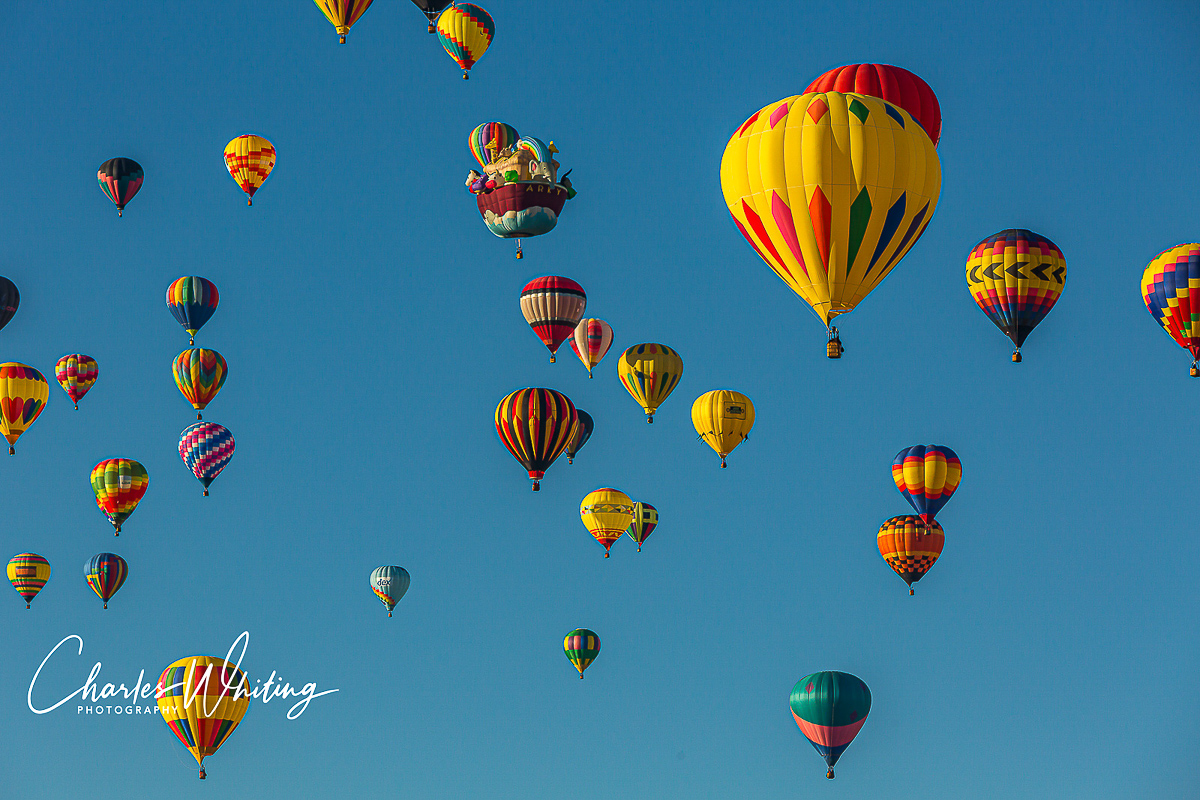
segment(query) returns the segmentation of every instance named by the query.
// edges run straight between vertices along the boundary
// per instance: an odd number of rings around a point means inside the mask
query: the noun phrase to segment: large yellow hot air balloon
[[[734,390],[712,390],[695,399],[692,409],[692,420],[698,435],[721,457],[721,468],[726,468],[726,456],[743,441],[747,438],[754,423],[754,407],[749,398]]]
[[[168,666],[161,676],[155,692],[162,719],[185,747],[198,761],[200,779],[206,778],[204,759],[217,751],[239,724],[250,704],[250,686],[245,673],[225,659],[211,656],[197,655],[177,660]]]
[[[224,151],[224,158],[230,175],[247,195],[247,204],[252,205],[253,196],[267,178],[275,165],[276,153],[274,146],[263,137],[246,133],[235,138],[228,143]]]
[[[9,455],[15,454],[14,444],[45,408],[49,395],[49,384],[36,368],[16,362],[0,363],[0,431],[10,444]]]
[[[620,538],[631,525],[634,515],[634,503],[624,492],[611,488],[601,488],[586,495],[580,506],[581,519],[591,535],[605,548],[605,558],[609,558],[609,550],[614,542]]]
[[[936,209],[941,183],[940,163],[932,140],[907,112],[883,100],[854,93],[816,92],[782,99],[761,109],[737,129],[726,147],[721,166],[722,191],[737,228],[772,269],[810,306],[829,330],[829,357],[838,358],[842,349],[833,318],[850,311],[881,282],[920,237]]]
[[[679,383],[683,369],[683,361],[676,351],[661,344],[644,343],[628,348],[618,362],[617,371],[621,382],[634,399],[642,406],[646,414],[648,423],[653,423],[653,416],[658,407],[670,394]]]
[[[315,0],[316,4],[335,28],[339,36],[339,43],[345,44],[347,35],[350,29],[370,6],[374,0]]]

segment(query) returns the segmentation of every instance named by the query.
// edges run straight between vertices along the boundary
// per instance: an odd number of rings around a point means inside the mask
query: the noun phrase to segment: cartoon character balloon
[[[1171,339],[1192,354],[1191,377],[1200,377],[1200,293],[1192,289],[1200,284],[1200,243],[1185,243],[1167,249],[1154,258],[1145,269],[1141,281],[1141,291],[1147,309]]]
[[[481,124],[471,131],[468,138],[469,149],[481,168],[497,160],[499,152],[515,146],[520,138],[516,129],[507,123],[496,121],[489,121]]]
[[[180,659],[167,666],[160,678],[155,692],[162,720],[199,764],[199,779],[207,778],[203,760],[218,751],[241,722],[250,704],[250,685],[244,671],[222,658],[198,655]]]
[[[94,556],[84,564],[84,575],[89,586],[103,602],[103,608],[107,609],[108,602],[123,585],[128,575],[128,564],[122,557],[111,553],[101,553]]]
[[[531,280],[523,289],[520,296],[520,307],[525,319],[550,352],[550,362],[555,363],[556,353],[562,342],[572,335],[586,308],[586,295],[582,287],[571,279],[559,276],[547,276]]]
[[[148,473],[143,465],[133,459],[115,458],[101,461],[93,468],[90,478],[98,506],[115,528],[115,535],[119,535],[122,525],[134,511],[146,492],[149,480]]]
[[[564,648],[565,654],[578,671],[581,681],[584,676],[584,672],[597,656],[601,648],[599,636],[589,629],[579,628],[568,633],[564,640]]]
[[[56,378],[73,402],[75,410],[78,410],[78,403],[87,393],[98,378],[98,365],[95,359],[83,354],[71,354],[61,357],[56,364]]]
[[[214,314],[219,302],[219,293],[216,286],[210,280],[197,276],[186,276],[176,279],[168,288],[166,294],[166,303],[170,312],[190,336],[189,345],[194,345],[194,336]]]
[[[611,347],[613,339],[613,330],[605,321],[598,319],[581,319],[574,330],[570,340],[571,346],[588,371],[589,379],[593,377],[592,370],[603,358]]]
[[[585,411],[576,408],[578,419],[579,420],[564,453],[568,456],[568,464],[572,464],[574,458],[591,436],[594,424],[593,418]]]
[[[948,447],[937,445],[916,445],[900,451],[893,460],[892,475],[897,488],[925,523],[930,523],[955,492],[962,478],[962,465],[957,455]]]
[[[345,44],[347,35],[351,28],[371,5],[374,0],[315,0],[316,4],[335,28],[338,35],[340,44]]]
[[[624,492],[611,488],[601,488],[587,494],[580,505],[580,517],[589,532],[605,549],[604,557],[609,558],[611,545],[622,536],[631,525],[634,515],[634,503]]]
[[[495,414],[495,424],[499,438],[513,456],[527,470],[534,492],[540,491],[540,482],[549,466],[567,449],[578,421],[578,413],[569,398],[555,390],[543,388],[524,388],[509,394],[498,404]]]
[[[44,410],[49,396],[49,386],[42,373],[33,367],[16,362],[0,363],[0,431],[10,444],[9,455],[15,454],[15,443]]]
[[[97,178],[100,187],[107,197],[115,204],[120,218],[126,204],[139,192],[144,180],[144,170],[135,160],[124,158],[114,158],[103,163],[98,169]]]
[[[853,93],[819,92],[784,98],[759,110],[735,131],[724,152],[721,167],[722,192],[736,226],[766,264],[809,305],[828,330],[827,356],[839,359],[843,350],[833,318],[853,310],[890,272],[922,235],[936,209],[941,183],[940,163],[932,140],[906,111],[881,99]]]
[[[657,509],[650,504],[639,501],[634,504],[633,520],[626,534],[637,544],[639,553],[644,542],[657,526],[659,518]]]
[[[653,343],[644,343],[628,348],[617,363],[618,376],[622,384],[630,394],[642,407],[647,416],[647,422],[651,424],[658,408],[673,391],[681,379],[683,368],[683,361],[676,351],[664,345]]]
[[[866,684],[854,675],[836,671],[823,671],[808,675],[794,685],[790,698],[790,706],[795,721],[801,731],[828,765],[827,778],[834,779],[833,767],[861,729],[868,715],[871,705],[871,693]]]
[[[942,122],[940,105],[935,94],[926,82],[908,70],[895,66],[879,64],[853,64],[829,70],[811,83],[804,93],[825,92],[856,93],[876,97],[898,106],[910,114],[929,136],[935,146],[939,143]]]
[[[276,162],[276,151],[273,145],[263,137],[252,134],[245,134],[236,137],[227,144],[224,151],[224,157],[227,168],[231,176],[242,190],[247,194],[247,206],[252,205],[253,196],[269,176]]]
[[[7,576],[14,588],[26,602],[28,610],[32,600],[41,590],[49,579],[51,574],[51,567],[48,561],[42,556],[32,553],[20,553],[9,560],[7,567]]]
[[[388,618],[392,616],[393,609],[406,593],[410,585],[410,576],[407,570],[398,566],[385,565],[378,567],[371,573],[370,580],[372,588],[377,597],[383,602],[388,611]]]
[[[721,468],[726,468],[726,456],[747,438],[754,423],[754,407],[749,398],[739,392],[731,390],[713,390],[695,399],[692,409],[693,424],[698,434],[721,458]]]
[[[203,486],[203,496],[209,496],[209,486],[228,464],[234,454],[235,442],[231,432],[223,426],[212,422],[199,422],[190,426],[182,432],[178,448],[180,456],[184,462]]]
[[[1024,229],[1008,229],[986,238],[972,249],[966,264],[966,276],[968,287],[977,305],[1000,330],[1011,339],[1015,347],[1012,357],[1013,363],[1021,363],[1020,349],[1029,333],[1042,321],[1054,306],[1065,287],[1067,264],[1059,248],[1043,236]]]
[[[944,546],[944,532],[940,524],[934,519],[927,523],[914,514],[889,518],[882,524],[877,536],[878,549],[883,559],[910,587],[910,596],[916,594],[912,585],[921,579],[937,560]]]
[[[436,30],[440,41],[447,53],[463,69],[463,80],[469,79],[469,71],[488,49],[495,35],[495,24],[493,18],[482,7],[469,3],[454,3],[439,16],[436,26]]]
[[[172,368],[175,381],[180,391],[197,412],[197,420],[202,419],[201,412],[219,393],[227,377],[227,363],[217,351],[203,348],[194,348],[180,353],[173,362]]]

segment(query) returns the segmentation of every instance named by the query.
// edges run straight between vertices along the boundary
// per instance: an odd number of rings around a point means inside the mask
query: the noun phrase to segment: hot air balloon
[[[199,422],[190,426],[182,432],[179,443],[179,453],[184,462],[204,487],[203,496],[209,496],[208,488],[229,462],[234,454],[235,442],[229,430],[223,426],[210,422]]]
[[[935,146],[939,143],[941,128],[941,116],[940,105],[933,91],[923,79],[903,68],[880,64],[854,64],[833,69],[825,73],[810,84],[804,93],[827,92],[856,93],[879,98],[902,108],[926,131]]]
[[[205,779],[204,759],[214,754],[224,744],[243,718],[250,704],[250,685],[244,671],[220,657],[197,655],[180,659],[167,666],[159,679],[156,696],[162,719],[183,745],[198,762],[200,779]]]
[[[107,197],[115,204],[120,218],[126,204],[139,192],[144,179],[143,168],[135,160],[124,158],[113,158],[103,163],[98,169],[97,178],[100,187]]]
[[[916,515],[903,515],[885,520],[878,533],[877,542],[880,553],[885,562],[910,586],[910,596],[916,594],[911,585],[920,580],[938,559],[944,544],[944,532],[940,524],[933,520],[927,523]]]
[[[107,517],[115,529],[115,535],[119,535],[123,523],[131,515],[146,492],[149,480],[148,473],[143,465],[131,459],[115,458],[99,462],[91,471],[91,482],[98,506]]]
[[[833,767],[862,727],[869,712],[871,704],[871,692],[862,680],[851,674],[835,671],[824,671],[808,675],[794,685],[790,698],[790,705],[793,716],[802,733],[826,761],[828,766],[827,778],[834,778]]]
[[[1053,308],[1065,286],[1067,265],[1059,248],[1043,236],[1024,229],[1009,229],[988,237],[973,248],[966,264],[966,276],[968,287],[978,306],[988,317],[1016,345],[1011,360],[1017,364],[1022,360],[1020,349],[1026,337]]]
[[[897,488],[926,524],[930,523],[956,490],[961,480],[962,468],[959,458],[950,448],[938,445],[916,445],[900,451],[893,460],[892,475]]]
[[[1142,296],[1148,310],[1163,329],[1175,342],[1192,353],[1191,377],[1200,377],[1200,307],[1200,292],[1193,293],[1192,288],[1200,285],[1200,243],[1185,243],[1167,249],[1154,258],[1145,269],[1141,283]],[[1192,302],[1193,297],[1198,298],[1196,304]]]
[[[589,629],[579,628],[570,632],[564,639],[564,650],[567,657],[579,672],[580,679],[583,679],[585,670],[594,661],[600,650],[601,645],[598,635]]]
[[[376,595],[387,608],[389,617],[391,617],[393,609],[406,593],[410,585],[410,574],[402,567],[384,565],[376,568],[371,574],[370,580],[372,588]]]
[[[227,377],[227,366],[225,360],[217,351],[203,348],[193,348],[180,353],[173,362],[172,367],[175,381],[180,391],[197,411],[197,420],[202,419],[201,412],[219,393]]]
[[[374,0],[315,0],[316,4],[335,28],[338,35],[340,44],[345,44],[347,35],[351,28],[371,5]]]
[[[509,394],[497,406],[495,416],[497,434],[514,458],[527,470],[535,492],[540,490],[540,481],[553,461],[566,450],[578,421],[578,414],[572,402],[562,393],[547,388],[524,388]]]
[[[724,151],[721,168],[722,191],[735,224],[760,257],[809,305],[828,329],[827,356],[838,359],[843,349],[832,319],[853,309],[889,273],[923,233],[936,208],[941,182],[940,164],[932,140],[907,112],[883,100],[856,93],[820,92],[786,98],[762,108],[736,130]]]
[[[87,393],[98,378],[98,366],[96,361],[89,356],[81,354],[71,354],[61,357],[56,364],[56,376],[57,380],[73,401],[75,410],[78,410],[78,401]]]
[[[692,420],[699,437],[709,444],[721,459],[721,468],[726,468],[726,456],[743,441],[747,439],[754,422],[754,407],[749,398],[734,390],[713,390],[695,399],[692,409]]]
[[[564,453],[568,456],[568,464],[572,464],[575,456],[589,439],[593,430],[593,420],[589,413],[576,408],[578,420],[577,424]]]
[[[658,525],[658,513],[656,508],[650,504],[639,501],[634,503],[633,519],[627,533],[630,538],[637,543],[639,553],[644,542]]]
[[[679,383],[683,369],[683,361],[676,351],[664,345],[652,343],[645,343],[632,346],[625,351],[617,365],[617,371],[622,384],[630,394],[644,409],[648,423],[653,423],[653,416],[659,406],[671,393]]]
[[[440,41],[446,51],[462,68],[464,81],[469,78],[469,70],[483,55],[491,44],[495,34],[495,24],[488,12],[476,5],[468,3],[453,3],[441,13],[436,24],[436,30]]]
[[[247,195],[247,206],[252,205],[252,199],[255,193],[267,179],[275,164],[276,158],[276,150],[270,142],[261,136],[250,134],[237,136],[227,144],[224,151],[225,162],[230,175]]]
[[[527,322],[550,351],[550,362],[555,363],[556,353],[562,342],[572,335],[576,326],[582,318],[586,305],[586,294],[579,284],[568,278],[557,276],[547,276],[531,280],[523,289],[520,296],[520,308]]]
[[[190,336],[189,344],[194,346],[194,336],[214,314],[219,302],[219,294],[217,288],[210,280],[196,276],[187,276],[176,279],[167,289],[166,300],[169,311]]]
[[[496,121],[489,121],[481,124],[471,131],[468,138],[469,149],[481,168],[496,161],[501,151],[515,147],[520,138],[519,134],[515,128],[507,123]]]
[[[436,29],[436,21],[441,12],[450,4],[449,0],[413,0],[414,4],[424,13],[428,20],[428,33],[433,34]]]
[[[128,575],[128,564],[124,559],[117,555],[110,553],[101,553],[94,556],[84,564],[84,574],[89,586],[103,602],[103,608],[107,610],[107,603],[117,592],[122,586]]]
[[[576,327],[570,339],[572,348],[588,370],[589,378],[592,378],[592,370],[603,358],[611,347],[613,336],[612,328],[601,319],[582,319]]]
[[[20,299],[19,292],[15,284],[7,278],[0,276],[0,329],[4,328],[14,316],[19,306]]]
[[[43,375],[36,368],[16,362],[0,363],[0,430],[10,444],[9,455],[15,454],[15,443],[19,438],[38,417],[46,405],[49,395],[49,386]]]
[[[631,525],[634,515],[634,503],[624,492],[611,488],[602,488],[591,492],[582,500],[580,507],[580,516],[589,533],[605,548],[604,558],[608,558],[611,545],[622,536]]]
[[[7,575],[14,588],[25,600],[29,610],[31,601],[40,591],[49,579],[51,574],[51,568],[49,562],[42,556],[32,553],[20,553],[9,560],[7,568]]]

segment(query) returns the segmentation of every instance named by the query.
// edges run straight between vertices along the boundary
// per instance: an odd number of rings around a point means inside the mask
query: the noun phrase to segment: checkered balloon
[[[208,496],[208,487],[231,459],[235,448],[234,438],[229,430],[223,426],[210,422],[199,422],[185,429],[181,435],[179,446],[179,453],[184,462],[204,487],[204,495]]]

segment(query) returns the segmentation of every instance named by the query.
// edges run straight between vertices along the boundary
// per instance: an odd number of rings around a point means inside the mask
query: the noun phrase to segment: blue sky
[[[0,228],[0,272],[19,284],[23,305],[0,335],[0,356],[51,372],[58,356],[80,351],[98,358],[101,378],[76,413],[56,385],[47,410],[0,465],[4,548],[45,554],[55,573],[29,612],[13,593],[0,606],[0,737],[6,793],[40,790],[45,797],[336,797],[389,792],[417,798],[875,797],[1189,797],[1197,782],[1196,612],[1195,392],[1186,354],[1159,331],[1137,294],[1141,269],[1160,249],[1197,238],[1197,13],[1185,4],[786,2],[627,5],[489,0],[498,38],[466,83],[408,2],[378,0],[342,46],[312,3],[18,3],[0,50],[0,79],[9,91],[0,140],[13,165]],[[928,80],[943,107],[941,203],[923,239],[855,313],[839,320],[847,356],[827,361],[821,325],[739,236],[722,202],[717,168],[729,134],[757,108],[802,90],[825,69],[859,60],[899,64]],[[222,653],[247,629],[246,672],[340,689],[288,722],[284,703],[256,704],[198,784],[191,759],[157,718],[29,713],[25,696],[36,665],[66,635],[84,637],[83,656],[61,648],[39,678],[35,701],[74,691],[99,659],[103,680],[129,683],[189,653]],[[486,231],[461,181],[473,165],[465,135],[488,118],[556,143],[578,191],[552,234],[528,242],[524,261]],[[1008,342],[970,301],[962,265],[975,242],[1006,227],[1030,227],[1059,244],[1070,264],[1064,297],[1011,365]],[[207,498],[176,455],[178,435],[194,416],[170,379],[170,361],[188,342],[162,303],[167,284],[192,273],[217,283],[222,304],[197,341],[224,354],[231,377],[204,416],[233,430],[238,452]],[[879,521],[909,509],[890,481],[890,457],[913,443],[949,444],[964,461],[963,485],[939,517],[948,533],[943,557],[911,598],[874,549]],[[536,496],[492,429],[496,401],[522,385],[557,387],[596,418],[596,433],[573,465],[554,464]],[[588,313],[611,322],[617,341],[591,382],[568,349],[554,366],[518,312],[519,288],[539,274],[566,274],[588,290]],[[818,668],[852,671],[872,687],[873,711],[831,780],[787,712],[792,683]],[[659,507],[662,523],[640,554],[624,539],[606,561],[576,514],[584,493],[610,484]],[[637,341],[663,341],[685,358],[684,380],[651,425],[615,379],[616,353]],[[723,469],[689,424],[690,401],[718,386],[746,392],[758,410],[754,433]],[[152,476],[146,498],[115,541],[87,485],[91,465],[113,455],[140,459]],[[250,210],[220,160],[225,142],[247,130],[269,137],[280,156]],[[120,220],[91,178],[101,161],[133,157],[146,169],[145,186]],[[126,557],[132,574],[106,612],[83,582],[81,563],[105,549]],[[387,562],[407,567],[413,586],[390,621],[367,585],[371,569]],[[599,632],[604,650],[581,682],[561,652],[562,635],[580,625]]]

